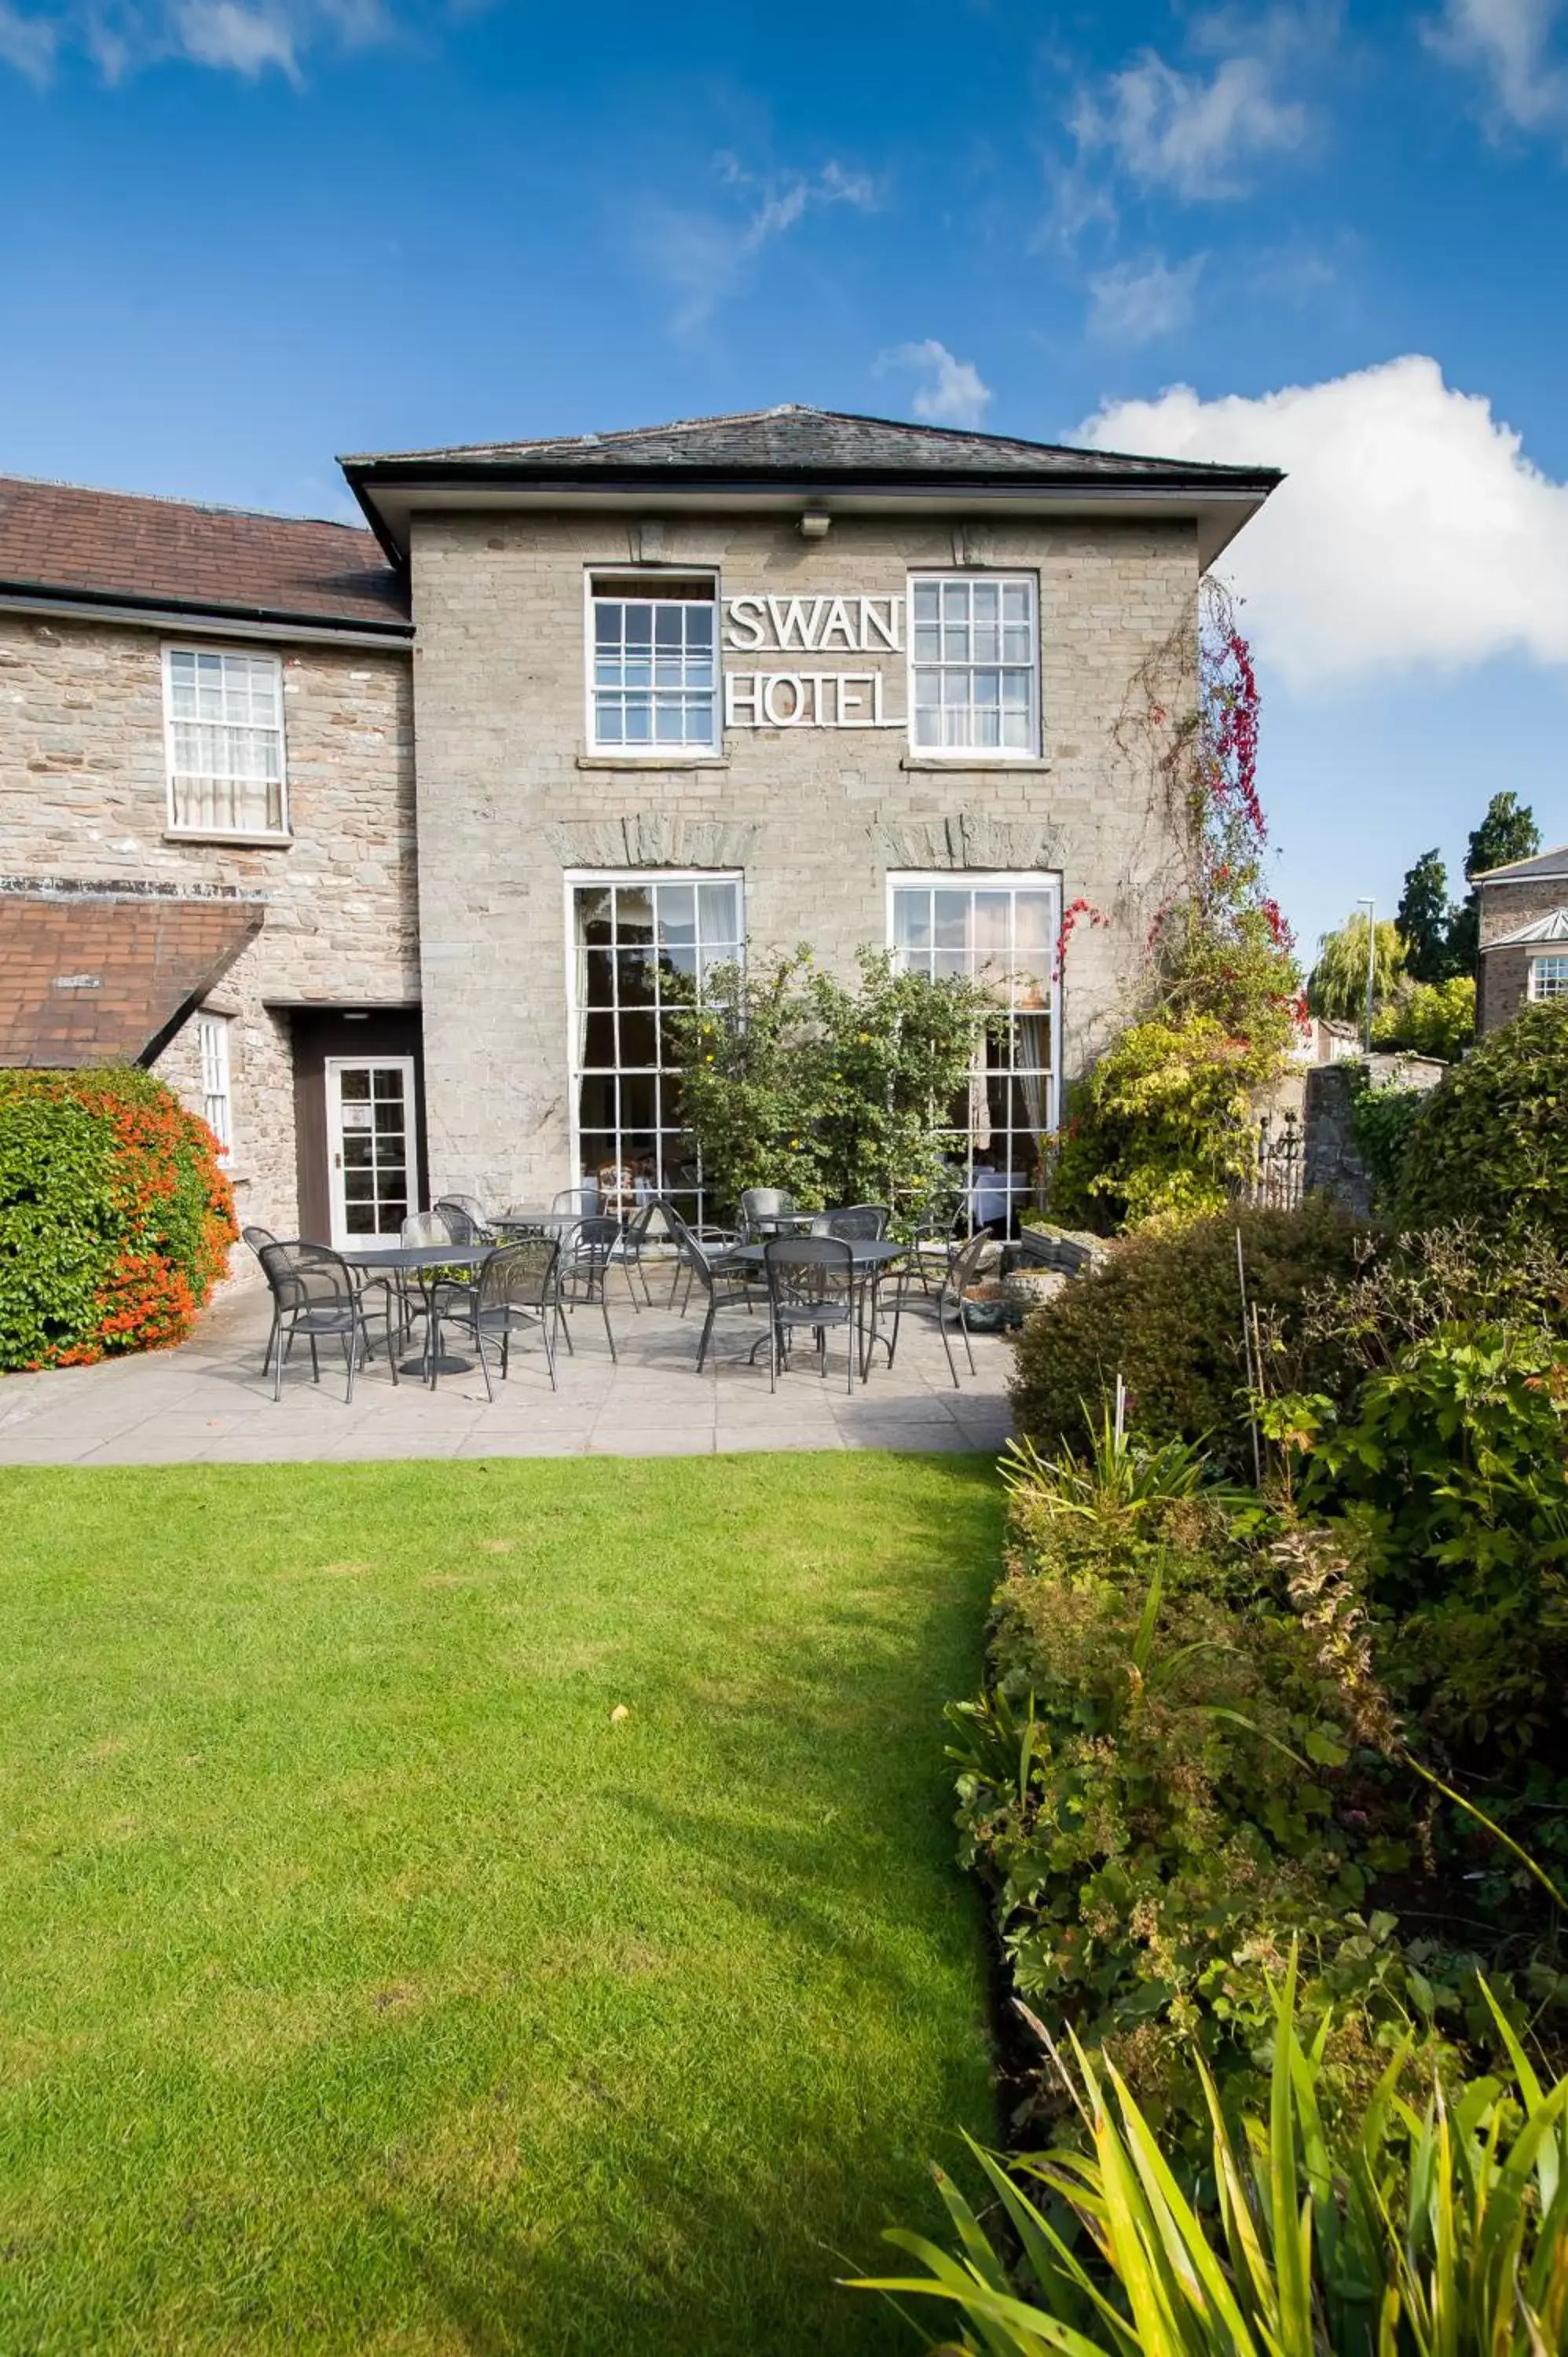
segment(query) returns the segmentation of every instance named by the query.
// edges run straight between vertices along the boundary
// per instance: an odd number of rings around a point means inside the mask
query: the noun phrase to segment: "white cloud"
[[[744,200],[745,210],[729,215],[657,205],[646,208],[640,221],[639,242],[646,262],[670,284],[679,298],[673,324],[682,332],[700,327],[744,282],[750,265],[768,242],[793,230],[811,210],[843,205],[859,211],[875,210],[879,198],[873,178],[831,159],[815,174],[759,175],[746,169],[733,155],[725,152],[714,159],[720,179]]]
[[[1140,263],[1123,262],[1090,277],[1090,332],[1110,340],[1136,345],[1170,334],[1186,325],[1192,314],[1197,285],[1206,257],[1200,253],[1173,267],[1155,255]]]
[[[48,81],[53,69],[59,32],[52,21],[35,15],[25,15],[4,0],[0,0],[0,61],[11,66],[29,79],[40,83]]]
[[[1223,57],[1211,71],[1180,71],[1152,49],[1077,98],[1069,124],[1082,156],[1104,151],[1141,188],[1165,189],[1187,201],[1235,199],[1247,193],[1246,167],[1265,156],[1301,147],[1310,133],[1307,111],[1300,102],[1278,97],[1274,87],[1285,45],[1273,31],[1256,48]]]
[[[1480,74],[1484,87],[1484,110],[1501,124],[1530,131],[1568,126],[1568,64],[1552,53],[1553,30],[1562,14],[1559,0],[1446,0],[1442,17],[1426,30],[1430,44],[1461,68]]]
[[[915,416],[935,425],[975,428],[982,425],[993,396],[973,363],[957,359],[940,341],[933,338],[894,348],[879,356],[877,370],[913,371],[920,379],[910,403]]]
[[[318,46],[357,47],[392,37],[394,27],[381,0],[73,0],[48,12],[19,10],[10,0],[0,0],[0,59],[40,81],[47,80],[63,51],[73,47],[85,54],[109,83],[152,65],[177,60],[256,79],[272,70],[297,81],[305,56]]]
[[[1223,567],[1249,602],[1249,622],[1270,662],[1296,690],[1391,676],[1423,667],[1455,672],[1503,654],[1520,652],[1544,664],[1568,664],[1568,487],[1552,480],[1524,457],[1520,436],[1493,415],[1488,400],[1447,387],[1435,360],[1408,355],[1346,377],[1251,398],[1230,396],[1209,401],[1179,385],[1154,400],[1108,404],[1080,430],[1090,446],[1180,457],[1283,467],[1290,477],[1228,552]]]

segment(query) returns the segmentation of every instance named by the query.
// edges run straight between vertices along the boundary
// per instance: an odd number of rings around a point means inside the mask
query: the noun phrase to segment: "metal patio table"
[[[865,1332],[865,1302],[868,1286],[874,1289],[885,1268],[908,1254],[911,1246],[896,1239],[842,1239],[850,1244],[852,1277],[861,1306],[858,1322],[862,1381],[866,1379],[871,1346],[879,1339],[886,1342],[886,1338]],[[766,1271],[766,1243],[757,1243],[727,1248],[724,1256],[727,1264]],[[752,1358],[760,1344],[754,1346]]]
[[[434,1351],[439,1324],[435,1308],[435,1290],[441,1273],[453,1267],[476,1268],[483,1265],[496,1246],[461,1246],[454,1243],[427,1246],[403,1246],[342,1251],[338,1255],[350,1268],[371,1275],[412,1276],[424,1296],[427,1334],[424,1353],[400,1365],[403,1372],[420,1375],[433,1389],[437,1375],[470,1372],[474,1361],[455,1355]]]
[[[567,1229],[580,1225],[585,1218],[607,1216],[600,1213],[547,1209],[531,1210],[512,1210],[491,1216],[489,1224],[497,1233],[512,1240],[518,1236],[534,1233],[561,1234]]]

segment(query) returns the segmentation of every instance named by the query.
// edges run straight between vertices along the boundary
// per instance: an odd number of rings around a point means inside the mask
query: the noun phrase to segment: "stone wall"
[[[318,646],[283,649],[291,842],[275,847],[170,838],[167,832],[160,633],[113,624],[0,616],[0,873],[38,878],[237,887],[266,899],[265,925],[213,996],[212,1006],[231,1015],[235,1190],[242,1216],[285,1234],[296,1233],[293,1092],[285,1008],[290,1005],[387,1005],[418,1000],[412,684],[405,653]],[[157,1069],[199,1110],[199,1060],[189,1028],[160,1057]]]
[[[1159,750],[1191,694],[1197,560],[1192,527],[1142,522],[999,524],[987,533],[987,565],[1038,572],[1042,640],[1043,758],[1030,762],[912,758],[904,729],[731,728],[722,759],[628,762],[588,753],[585,704],[585,569],[628,570],[628,523],[611,517],[415,516],[413,554],[423,974],[433,1180],[493,1199],[524,1200],[565,1182],[569,1167],[565,871],[659,866],[744,868],[747,934],[762,952],[810,940],[827,964],[847,972],[860,945],[886,945],[889,869],[1058,869],[1066,900],[1085,896],[1108,920],[1075,932],[1064,989],[1065,1070],[1079,1070],[1107,1036],[1143,958],[1149,920],[1172,885],[1176,846],[1159,770]],[[721,568],[723,594],[904,596],[908,568],[955,569],[952,526],[839,518],[825,541],[805,542],[788,520],[667,522],[661,561]],[[887,715],[905,712],[905,654],[885,656]],[[729,667],[789,669],[789,657],[729,654]],[[868,670],[875,658],[838,654],[816,658],[821,669]],[[1155,683],[1139,675],[1165,654]]]

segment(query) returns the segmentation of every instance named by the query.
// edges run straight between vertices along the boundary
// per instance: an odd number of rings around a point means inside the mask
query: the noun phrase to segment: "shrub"
[[[1248,1285],[1282,1384],[1305,1390],[1336,1392],[1342,1345],[1332,1331],[1315,1343],[1307,1337],[1306,1308],[1326,1286],[1345,1283],[1369,1266],[1379,1241],[1320,1197],[1295,1210],[1241,1209],[1177,1225],[1155,1226],[1113,1243],[1099,1268],[1064,1286],[1026,1321],[1019,1339],[1012,1393],[1016,1426],[1047,1450],[1081,1447],[1119,1373],[1125,1382],[1137,1427],[1151,1440],[1205,1440],[1232,1472],[1251,1470],[1246,1367],[1237,1272],[1237,1232],[1240,1232]]]
[[[1527,1007],[1507,1026],[1485,1039],[1432,1092],[1412,1133],[1403,1164],[1397,1207],[1402,1217],[1419,1225],[1468,1218],[1488,1226],[1529,1221],[1568,1241],[1568,1002],[1549,1002]]]
[[[1455,975],[1444,982],[1402,982],[1374,1017],[1372,1038],[1374,1048],[1402,1049],[1454,1063],[1471,1047],[1475,1038],[1476,985],[1471,975]]]
[[[1301,1496],[1305,1510],[1351,1515],[1366,1551],[1374,1596],[1391,1620],[1387,1653],[1424,1726],[1446,1745],[1520,1754],[1556,1725],[1568,1669],[1568,1351],[1552,1336],[1523,1328],[1451,1325],[1406,1345],[1362,1385],[1352,1412],[1338,1416],[1326,1402],[1281,1405],[1309,1459]]]
[[[1227,1200],[1230,1184],[1249,1168],[1252,1148],[1246,1121],[1252,1091],[1271,1079],[1279,1062],[1277,1040],[1257,1051],[1206,1013],[1155,1015],[1124,1029],[1074,1090],[1050,1181],[1049,1206],[1053,1220],[1090,1225],[1107,1233],[1168,1213],[1191,1214],[1219,1210]]]
[[[803,946],[791,954],[720,970],[706,977],[703,1004],[688,1003],[669,1020],[670,1054],[682,1065],[681,1112],[701,1151],[704,1178],[718,1201],[734,1207],[745,1189],[760,1184],[788,1188],[808,1208],[871,1200],[889,1203],[915,1218],[952,1191],[943,1125],[953,1100],[966,1101],[978,1041],[1001,1015],[993,991],[973,981],[900,973],[888,954],[862,952],[858,988],[851,989],[820,969]]]
[[[962,1857],[987,1878],[1014,1986],[1095,2051],[1108,2055],[1182,2138],[1203,2109],[1184,2042],[1197,2035],[1222,2083],[1249,2080],[1270,2022],[1266,1964],[1300,1940],[1310,1959],[1312,2010],[1321,2014],[1332,1994],[1356,2001],[1337,2062],[1347,2085],[1363,2072],[1368,2022],[1397,2018],[1407,1979],[1391,1918],[1360,1919],[1369,1885],[1343,1772],[1359,1744],[1387,1739],[1391,1723],[1368,1671],[1366,1632],[1348,1592],[1322,1609],[1330,1583],[1321,1566],[1292,1593],[1285,1559],[1259,1555],[1230,1534],[1222,1502],[1194,1488],[1191,1454],[1101,1439],[1097,1472],[1024,1463],[1015,1472],[1008,1574],[995,1599],[989,1687],[978,1701],[954,1707]],[[1297,1547],[1287,1567],[1300,1574],[1311,1551]]]
[[[108,1354],[163,1346],[182,1340],[222,1271],[236,1231],[230,1190],[217,1166],[215,1142],[205,1124],[187,1111],[166,1085],[138,1069],[0,1072],[0,1370],[90,1363]]]

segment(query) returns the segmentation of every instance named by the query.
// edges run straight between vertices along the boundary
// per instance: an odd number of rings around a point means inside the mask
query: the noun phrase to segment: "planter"
[[[1013,1307],[1000,1283],[983,1283],[970,1287],[963,1296],[963,1310],[964,1321],[972,1332],[985,1333],[1001,1332],[1014,1318]]]

